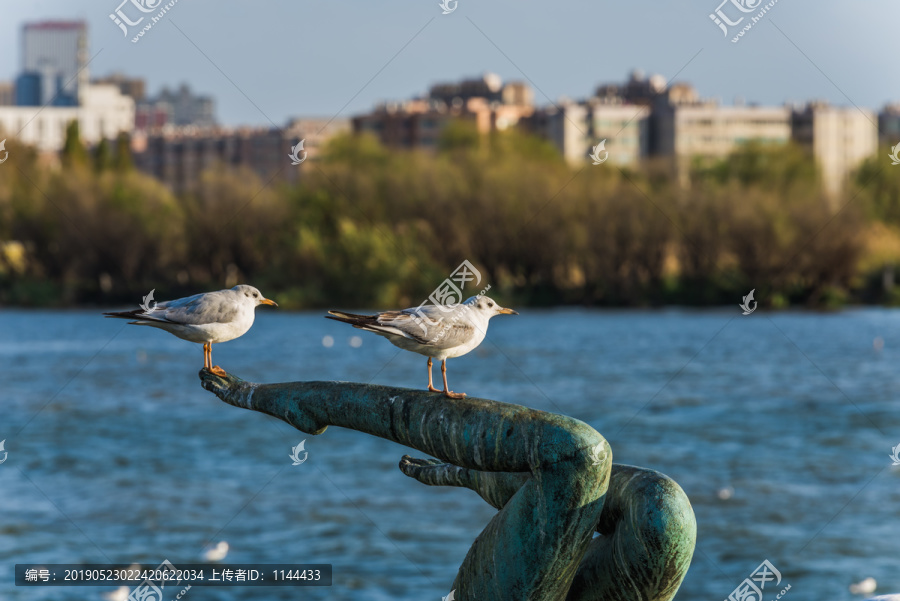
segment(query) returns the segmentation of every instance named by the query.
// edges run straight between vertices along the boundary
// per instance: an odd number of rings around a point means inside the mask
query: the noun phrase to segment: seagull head
[[[240,294],[242,294],[253,302],[253,306],[257,306],[261,304],[276,306],[279,306],[273,301],[264,297],[260,291],[254,287],[247,285],[237,285],[231,289]]]
[[[519,315],[516,311],[501,306],[492,299],[486,296],[474,296],[465,301],[466,304],[488,318],[498,315]]]

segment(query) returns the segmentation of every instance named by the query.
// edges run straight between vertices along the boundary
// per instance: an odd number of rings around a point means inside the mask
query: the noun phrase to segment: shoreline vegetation
[[[894,265],[900,265],[900,168],[891,168],[887,148],[861,166],[838,199],[824,196],[812,157],[799,146],[747,144],[722,161],[694,162],[687,177],[676,178],[665,161],[649,160],[639,168],[617,168],[613,158],[603,165],[569,166],[549,143],[516,131],[481,136],[464,122],[447,127],[435,153],[385,148],[370,136],[342,135],[331,140],[320,155],[303,164],[298,184],[266,183],[254,174],[220,165],[207,169],[195,191],[176,197],[156,180],[133,169],[126,136],[88,151],[78,140],[77,124],[70,127],[58,165],[46,165],[34,150],[8,141],[9,159],[0,168],[0,305],[25,307],[134,306],[152,288],[161,300],[249,282],[288,309],[315,309],[338,306],[382,308],[419,305],[465,259],[476,266],[496,297],[513,306],[575,305],[608,307],[707,306],[734,305],[753,288],[760,307],[838,308],[847,305],[900,305],[900,288],[894,284]]]

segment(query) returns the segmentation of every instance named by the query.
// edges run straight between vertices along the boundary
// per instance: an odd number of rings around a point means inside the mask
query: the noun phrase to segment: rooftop
[[[40,21],[42,22],[29,23],[24,25],[24,30],[69,30],[86,29],[86,22],[82,21]]]

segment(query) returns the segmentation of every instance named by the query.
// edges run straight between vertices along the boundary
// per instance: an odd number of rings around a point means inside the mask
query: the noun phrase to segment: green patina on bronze
[[[598,432],[578,419],[475,397],[452,401],[439,394],[401,388],[338,382],[249,383],[234,376],[219,377],[204,369],[199,373],[204,387],[227,403],[277,417],[308,434],[322,434],[329,425],[349,428],[401,443],[438,459],[401,458],[401,471],[427,485],[469,487],[499,511],[473,543],[452,585],[456,601],[664,601],[674,597],[690,565],[696,537],[696,525],[689,499],[673,480],[655,471],[612,463],[610,446]]]

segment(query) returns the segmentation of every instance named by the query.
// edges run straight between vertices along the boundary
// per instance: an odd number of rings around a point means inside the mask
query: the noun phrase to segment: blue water
[[[202,349],[162,332],[101,318],[96,312],[0,312],[0,440],[6,439],[7,461],[0,466],[0,600],[102,599],[104,588],[17,588],[12,585],[14,563],[195,563],[206,545],[223,539],[230,543],[229,563],[334,563],[334,585],[328,589],[192,588],[187,600],[438,600],[447,593],[468,547],[495,512],[469,490],[429,488],[400,474],[396,462],[409,448],[336,427],[314,438],[270,417],[225,405],[198,385]],[[676,479],[691,498],[698,522],[697,553],[677,599],[717,601],[724,598],[766,558],[792,587],[785,598],[838,601],[854,599],[847,586],[871,575],[879,582],[878,593],[900,592],[900,467],[891,467],[890,449],[900,443],[900,311],[870,309],[831,314],[758,312],[746,317],[735,311],[620,312],[575,310],[524,311],[522,316],[493,319],[487,340],[475,353],[449,362],[450,384],[456,391],[568,414],[588,422],[610,440],[616,461],[656,469]],[[313,315],[260,309],[255,327],[241,339],[214,347],[214,361],[245,379],[268,382],[331,378],[423,388],[425,358],[399,351],[384,340]],[[291,466],[290,450],[304,439],[309,456],[304,465]],[[734,496],[723,501],[717,493],[730,487]],[[362,346],[350,346],[351,337],[362,334]],[[766,601],[779,592],[769,585]]]

